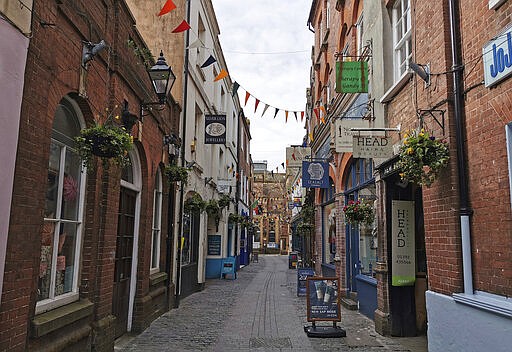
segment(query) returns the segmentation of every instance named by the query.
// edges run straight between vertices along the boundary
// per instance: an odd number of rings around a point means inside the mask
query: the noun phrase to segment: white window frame
[[[162,208],[162,196],[163,192],[162,177],[161,171],[162,170],[158,169],[155,178],[155,185],[153,203],[153,211],[152,232],[152,236],[150,270],[150,274],[156,273],[160,271],[160,262],[161,240],[162,234],[161,230]]]
[[[362,54],[364,45],[363,44],[363,32],[364,34],[363,27],[363,15],[362,13],[356,23],[356,43],[357,47],[356,51],[356,55],[360,56]]]
[[[489,9],[495,9],[506,1],[507,0],[489,0]]]
[[[62,191],[64,179],[66,151],[70,147],[57,141],[52,138],[51,143],[55,143],[61,145],[59,165],[62,165],[59,170],[59,180],[57,200],[58,209],[53,219],[44,218],[44,222],[51,221],[55,223],[55,231],[53,237],[53,249],[57,248],[59,239],[58,230],[61,224],[68,223],[76,224],[75,252],[73,268],[73,278],[72,287],[70,292],[55,296],[55,292],[57,256],[57,251],[54,250],[52,254],[52,261],[49,298],[36,302],[35,314],[39,314],[73,302],[79,300],[78,278],[82,255],[83,225],[84,210],[86,182],[86,169],[82,166],[79,188],[78,211],[77,220],[69,220],[61,218],[61,209],[63,193]],[[72,106],[81,128],[85,128],[85,123],[79,107],[73,99],[66,97],[65,98]]]
[[[400,79],[408,69],[409,62],[412,56],[412,49],[410,46],[412,33],[411,14],[411,9],[410,0],[398,0],[393,7],[392,23],[393,33],[393,60],[394,82],[398,82]],[[406,57],[402,60],[400,56],[400,52],[402,48],[405,48],[405,53]],[[399,25],[403,36],[399,37],[397,28]],[[401,7],[401,15],[398,19],[398,7]],[[400,69],[405,65],[403,71]]]

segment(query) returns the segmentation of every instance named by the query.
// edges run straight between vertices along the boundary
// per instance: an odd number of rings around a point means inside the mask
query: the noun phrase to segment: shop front
[[[375,264],[377,260],[377,247],[378,245],[375,219],[366,221],[349,222],[345,215],[346,255],[347,295],[351,297],[357,297],[360,312],[372,319],[374,318],[374,312],[377,307],[377,280],[375,277]],[[375,181],[373,174],[372,159],[353,159],[353,163],[349,166],[345,182],[345,205],[352,204],[362,204],[374,208],[376,198]],[[375,208],[372,213],[375,214]]]

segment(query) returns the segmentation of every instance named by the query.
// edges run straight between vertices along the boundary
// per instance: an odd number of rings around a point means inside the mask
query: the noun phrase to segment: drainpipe
[[[182,245],[181,245],[183,234],[183,223],[184,201],[184,190],[185,186],[182,182],[180,186],[179,217],[178,237],[177,250],[177,265],[176,288],[174,307],[178,309],[180,302],[181,278],[181,263]],[[190,37],[190,31],[186,31],[185,47],[184,72],[183,104],[182,127],[182,135],[181,139],[183,144],[181,150],[181,167],[185,167],[185,159],[186,123],[187,103],[188,81],[189,51],[188,49]],[[187,0],[187,23],[190,23],[191,0]]]
[[[459,3],[455,0],[449,0],[450,35],[452,56],[453,83],[454,89],[454,113],[456,128],[457,156],[458,180],[460,208],[460,217],[462,248],[463,269],[464,291],[465,294],[473,294],[473,284],[471,248],[470,218],[472,211],[469,205],[468,192],[468,184],[465,160],[464,133],[463,119],[464,111],[464,106],[462,84],[462,76],[463,66],[460,59],[460,44],[458,40],[460,22],[457,11]]]

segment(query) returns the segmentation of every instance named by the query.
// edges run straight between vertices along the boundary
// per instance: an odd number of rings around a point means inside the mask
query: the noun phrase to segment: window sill
[[[94,304],[87,300],[81,300],[74,303],[69,304],[47,312],[41,314],[34,317],[31,322],[31,328],[32,336],[37,338],[48,334],[62,328],[88,316],[92,316],[94,312],[93,310]]]
[[[409,80],[412,76],[412,74],[410,71],[406,71],[394,85],[381,97],[380,102],[381,103],[386,103],[392,100],[401,90]]]
[[[150,277],[150,286],[154,286],[158,284],[167,280],[167,274],[164,272],[156,272],[158,273],[151,274]]]
[[[512,318],[512,298],[508,298],[484,292],[476,291],[474,295],[469,294],[459,293],[453,294],[453,299],[458,303],[464,304],[469,306],[487,311],[496,314],[502,315],[509,318]]]
[[[368,284],[376,287],[377,285],[377,281],[376,279],[366,275],[362,274],[358,274],[357,276],[356,274],[356,280],[364,282]]]

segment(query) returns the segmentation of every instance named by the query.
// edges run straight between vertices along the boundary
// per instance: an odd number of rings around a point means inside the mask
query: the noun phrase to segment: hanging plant
[[[346,222],[352,224],[364,224],[371,225],[374,220],[374,211],[373,206],[370,202],[360,201],[356,201],[350,200],[347,205],[343,207]]]
[[[218,215],[220,211],[220,209],[217,200],[213,199],[211,199],[205,203],[205,209],[208,215],[212,216],[214,215]]]
[[[401,172],[400,173],[402,180],[411,182],[421,186],[425,186],[430,187],[437,177],[442,169],[447,166],[449,158],[449,149],[446,142],[435,139],[422,129],[419,134],[415,132],[405,135],[400,151],[398,166]]]
[[[228,215],[228,221],[231,223],[242,223],[243,219],[243,216],[238,214],[232,213]]]
[[[133,50],[135,56],[141,61],[143,65],[147,68],[148,68],[155,63],[154,62],[153,56],[150,50],[149,49],[137,46],[137,44],[131,39],[127,41],[127,46]]]
[[[181,182],[185,186],[188,182],[188,169],[174,164],[170,164],[165,167],[165,171],[164,172],[170,183],[171,182]]]
[[[122,167],[130,164],[130,160],[128,156],[128,151],[133,147],[133,137],[124,128],[114,124],[112,120],[113,113],[110,113],[104,124],[96,123],[91,127],[80,130],[80,135],[74,138],[76,145],[77,152],[82,160],[84,166],[91,170],[93,169],[93,157],[96,156],[103,158],[105,162],[107,159],[111,159],[116,164]],[[115,120],[119,120],[119,116],[115,116]]]
[[[202,200],[200,196],[198,194],[194,194],[184,202],[184,208],[185,212],[190,212],[201,211],[205,210],[206,202]]]
[[[218,202],[218,206],[222,209],[229,206],[231,201],[231,200],[230,196],[226,194],[222,194]]]
[[[301,235],[310,235],[312,230],[314,229],[314,224],[313,224],[306,222],[300,222],[297,226],[296,231]]]

